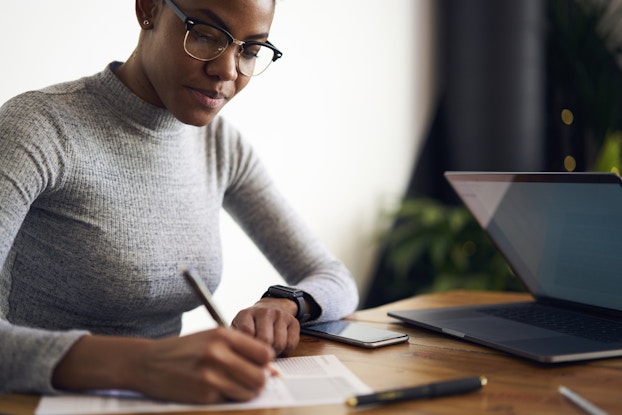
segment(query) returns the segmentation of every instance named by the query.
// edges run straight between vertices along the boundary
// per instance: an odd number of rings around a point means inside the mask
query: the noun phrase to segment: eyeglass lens
[[[187,53],[193,57],[200,60],[207,61],[215,59],[225,51],[229,44],[229,39],[226,34],[214,27],[200,24],[195,24],[186,34],[184,42],[184,47]],[[274,57],[274,51],[268,47],[251,43],[245,43],[240,49],[237,60],[238,70],[243,74],[247,76],[252,76],[257,75],[265,71],[272,61]]]

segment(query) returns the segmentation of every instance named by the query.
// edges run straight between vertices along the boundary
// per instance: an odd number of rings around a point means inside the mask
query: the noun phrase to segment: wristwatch
[[[281,285],[273,285],[263,294],[262,298],[268,297],[289,299],[295,302],[298,307],[296,318],[300,323],[303,323],[310,319],[310,314],[304,298],[304,291],[294,288]]]

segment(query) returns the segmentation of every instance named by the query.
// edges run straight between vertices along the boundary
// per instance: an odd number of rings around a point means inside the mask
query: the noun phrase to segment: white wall
[[[284,53],[284,57],[251,83],[223,112],[254,144],[286,196],[329,248],[343,260],[356,277],[360,291],[364,296],[375,257],[374,232],[379,228],[378,215],[401,196],[405,188],[428,117],[432,91],[432,58],[430,16],[434,0],[280,0],[270,38]],[[134,47],[139,29],[134,17],[134,2],[130,0],[109,0],[105,2],[70,0],[5,1],[0,18],[0,103],[20,92],[98,72],[111,60],[125,60]],[[232,222],[227,217],[223,221],[225,264],[223,283],[215,295],[226,316],[232,318],[238,309],[252,304],[270,284],[281,281],[271,267]],[[211,325],[203,310],[196,310],[185,317],[185,332]]]

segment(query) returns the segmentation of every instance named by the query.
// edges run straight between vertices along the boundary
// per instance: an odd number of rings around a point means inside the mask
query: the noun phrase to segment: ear
[[[136,0],[135,6],[136,10],[136,14],[139,24],[143,30],[150,30],[154,25],[155,18],[158,14],[158,10],[162,0]]]

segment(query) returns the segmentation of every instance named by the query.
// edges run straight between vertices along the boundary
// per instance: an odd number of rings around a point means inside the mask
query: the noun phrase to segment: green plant
[[[604,141],[598,154],[594,166],[594,171],[609,172],[619,174],[622,167],[622,132],[616,132],[606,134]]]
[[[404,200],[396,211],[389,214],[395,221],[395,226],[380,236],[387,252],[386,267],[392,271],[391,278],[385,281],[388,290],[395,293],[408,294],[463,288],[468,289],[497,290],[523,290],[522,285],[513,274],[504,259],[468,210],[462,206],[450,206],[429,198],[413,198]]]

